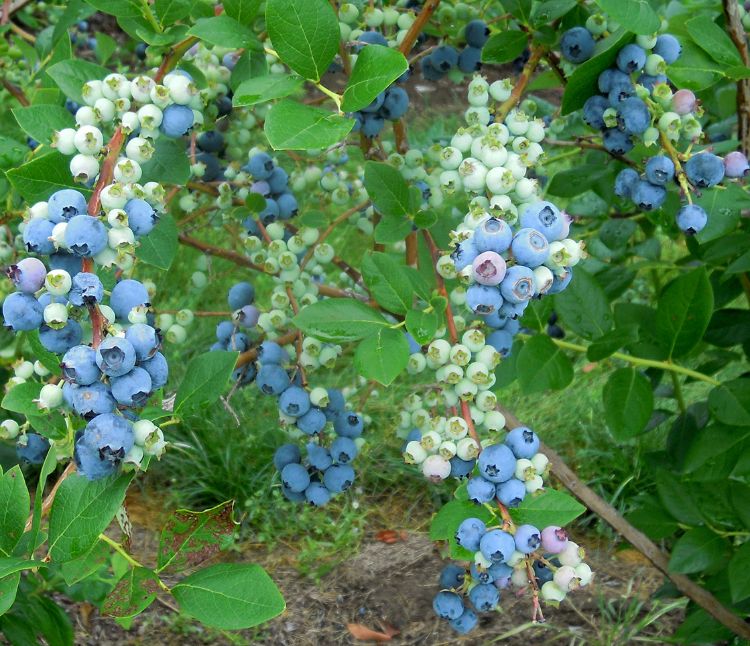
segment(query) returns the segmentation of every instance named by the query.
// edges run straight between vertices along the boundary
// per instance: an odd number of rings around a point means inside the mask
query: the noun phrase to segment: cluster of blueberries
[[[465,27],[464,34],[466,45],[460,52],[454,47],[449,45],[440,45],[422,59],[421,64],[422,75],[426,80],[435,81],[440,80],[455,67],[464,73],[471,74],[481,69],[481,58],[482,50],[490,35],[490,29],[484,21],[476,19],[469,22]]]
[[[516,231],[503,219],[488,216],[475,228],[470,236],[459,242],[451,256],[456,272],[473,283],[466,292],[466,305],[476,314],[481,316],[489,327],[506,332],[503,343],[497,334],[493,336],[494,346],[504,356],[509,355],[513,337],[519,327],[518,320],[532,298],[561,292],[567,287],[573,276],[572,268],[581,260],[582,251],[579,243],[567,238],[570,224],[566,216],[551,202],[541,201],[526,206],[519,219],[520,226]]]
[[[382,92],[366,107],[350,115],[355,119],[354,132],[361,132],[365,137],[372,138],[380,134],[387,120],[394,121],[399,119],[406,114],[409,106],[409,96],[405,89],[399,85],[407,81],[411,72],[407,70],[396,82]],[[378,31],[365,31],[358,38],[360,48],[372,44],[384,46],[388,46],[388,40]]]
[[[598,79],[599,93],[588,98],[583,109],[584,119],[588,125],[602,132],[603,144],[610,153],[624,155],[633,148],[636,137],[642,137],[652,125],[652,114],[648,104],[639,93],[637,86],[644,88],[647,96],[655,97],[662,90],[658,87],[667,83],[666,66],[675,62],[680,55],[681,49],[678,39],[669,34],[663,34],[652,38],[638,37],[640,44],[634,43],[627,44],[618,52],[615,66],[602,72]],[[561,41],[562,54],[567,57],[586,48],[571,44],[579,30],[588,31],[578,26],[564,34]],[[638,74],[636,82],[632,79],[633,74]]]
[[[88,422],[84,430],[77,433],[74,456],[79,472],[90,479],[102,478],[114,472],[126,457],[138,465],[145,454],[160,455],[165,445],[162,432],[147,420],[138,421],[132,410],[143,407],[152,393],[165,385],[168,375],[167,361],[160,352],[161,340],[158,330],[151,325],[150,299],[146,286],[133,279],[120,280],[112,289],[106,305],[104,285],[96,274],[83,269],[82,259],[89,260],[107,245],[108,232],[98,218],[87,214],[87,204],[82,194],[68,188],[54,193],[45,205],[45,212],[36,204],[37,216],[26,223],[23,236],[28,250],[48,258],[51,270],[37,257],[26,257],[8,268],[7,273],[17,290],[6,298],[2,307],[4,324],[15,332],[38,330],[40,342],[46,350],[62,356],[62,387],[50,383],[43,387],[38,404],[42,409],[53,409],[63,404]],[[28,433],[20,442],[19,457],[35,463],[42,461],[49,447],[47,439]],[[87,309],[94,323],[116,333],[106,337],[97,347],[83,344],[84,330],[78,320]],[[53,227],[65,223],[64,240],[68,252],[62,254],[47,246]],[[129,218],[130,228],[137,229],[138,216]]]
[[[310,391],[294,382],[282,364],[289,360],[284,348],[273,342],[264,341],[259,348],[260,367],[255,381],[263,394],[277,396],[281,418],[291,424],[307,438],[304,460],[299,447],[294,444],[285,444],[279,447],[274,456],[274,465],[280,473],[283,494],[289,500],[295,502],[308,502],[318,507],[327,504],[333,495],[341,493],[349,488],[354,482],[355,472],[351,464],[358,454],[364,423],[362,415],[346,409],[346,401],[341,391],[334,389],[314,388]],[[335,436],[326,448],[326,429],[330,421]]]
[[[250,174],[254,181],[250,188],[251,192],[261,195],[265,200],[265,205],[258,215],[264,224],[268,224],[277,220],[287,220],[295,216],[298,211],[298,203],[289,185],[289,175],[281,166],[277,165],[273,158],[265,152],[258,152],[241,168]],[[249,235],[259,235],[260,231],[254,218],[250,216],[242,223],[248,231]]]
[[[476,554],[467,577],[467,569],[452,563],[441,571],[439,584],[442,589],[433,599],[433,608],[438,617],[448,621],[453,629],[462,634],[467,634],[478,625],[478,613],[493,612],[500,603],[501,591],[512,585],[523,590],[529,584],[532,574],[544,600],[555,603],[564,599],[568,592],[588,584],[592,577],[591,569],[584,563],[582,550],[569,538],[565,529],[551,525],[541,530],[528,524],[510,528],[488,527],[480,518],[470,517],[461,522],[455,537],[458,545]],[[467,597],[473,609],[466,603]]]

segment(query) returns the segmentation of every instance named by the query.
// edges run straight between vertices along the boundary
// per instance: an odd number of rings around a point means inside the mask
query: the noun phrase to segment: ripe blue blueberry
[[[464,581],[466,572],[464,568],[454,564],[449,564],[443,568],[440,575],[439,584],[441,588],[459,588]]]
[[[365,114],[361,129],[361,133],[366,137],[371,138],[378,136],[385,126],[385,121],[382,115],[369,113]]]
[[[476,463],[476,459],[464,460],[457,456],[454,456],[449,460],[451,469],[449,475],[451,477],[459,480],[467,477],[473,470]]]
[[[503,297],[497,286],[489,286],[478,284],[474,284],[469,287],[466,293],[466,305],[475,313],[481,315],[487,315],[492,313],[499,309],[503,303]],[[505,280],[507,279],[507,271]]]
[[[500,254],[509,249],[513,236],[513,232],[510,226],[503,220],[493,217],[486,219],[476,228],[472,239],[464,242],[453,253],[461,258],[453,258],[457,271],[472,263],[479,253],[490,251]]]
[[[514,265],[508,269],[505,277],[500,285],[500,291],[504,300],[513,303],[521,303],[529,300],[535,295],[535,284],[533,271],[528,267],[521,265]]]
[[[202,133],[197,137],[196,144],[202,151],[216,153],[214,152],[219,152],[223,149],[225,144],[223,135],[219,132],[215,130],[211,130]]]
[[[498,606],[500,599],[500,594],[497,588],[492,584],[481,583],[470,590],[469,599],[478,612],[489,612],[493,610]]]
[[[132,344],[126,338],[110,336],[103,341],[97,350],[96,362],[102,372],[108,376],[113,377],[118,377],[126,374],[135,367],[136,359],[136,353]]]
[[[279,212],[278,214],[281,219],[286,220],[294,216],[298,213],[298,202],[292,193],[284,193],[279,195],[276,201]]]
[[[255,296],[255,290],[251,283],[245,282],[240,282],[233,285],[229,290],[227,299],[229,306],[232,310],[236,310],[253,303]]]
[[[216,329],[216,336],[219,341],[226,345],[235,331],[235,326],[231,321],[225,320],[217,324]]]
[[[78,345],[81,341],[83,334],[82,328],[78,322],[70,318],[66,323],[64,327],[57,329],[50,328],[46,325],[42,325],[39,329],[39,336],[42,346],[47,350],[56,354],[63,354],[72,347]]]
[[[467,491],[469,500],[478,504],[482,504],[490,502],[495,498],[496,492],[496,488],[495,484],[480,476],[476,476],[469,479],[467,485]]]
[[[112,395],[119,404],[124,406],[140,408],[146,404],[152,391],[152,383],[149,373],[145,370],[139,367],[135,367],[131,371],[124,375],[119,377],[111,377],[110,382]]]
[[[124,209],[128,216],[128,227],[132,230],[136,237],[144,236],[151,232],[158,220],[158,215],[150,204],[144,200],[139,198],[132,198],[125,204]]]
[[[460,271],[473,263],[479,253],[478,249],[474,244],[473,239],[468,239],[459,243],[451,254],[451,258],[454,262],[456,271]],[[494,249],[486,249],[496,251],[497,254],[502,252]],[[508,241],[508,247],[510,244],[510,238]],[[512,239],[512,231],[510,236]],[[478,233],[482,226],[477,231]]]
[[[289,501],[298,503],[302,503],[306,501],[306,498],[304,492],[294,492],[290,490],[282,484],[282,493]]]
[[[321,432],[327,423],[327,419],[325,413],[317,407],[312,407],[303,415],[298,417],[296,421],[297,428],[307,435],[313,435]]]
[[[49,269],[63,269],[73,276],[82,270],[82,260],[81,258],[65,252],[60,251],[56,253],[52,253],[49,257]]]
[[[83,194],[76,190],[72,189],[62,189],[52,194],[47,203],[48,217],[54,224],[71,220],[75,215],[87,214],[87,202]]]
[[[233,351],[244,352],[248,349],[250,345],[250,341],[246,334],[239,332],[235,332],[230,338],[227,344],[227,350]]]
[[[73,276],[71,289],[68,295],[70,302],[74,305],[80,307],[85,307],[97,304],[102,302],[104,295],[104,288],[102,282],[96,274],[87,272],[79,272]]]
[[[275,166],[271,157],[265,153],[256,153],[249,161],[244,168],[252,175],[254,179],[261,180],[267,179],[271,174]]]
[[[511,251],[517,262],[530,268],[534,268],[542,264],[548,259],[550,251],[548,240],[541,232],[533,228],[522,228],[516,234],[511,245]]]
[[[631,168],[626,168],[619,172],[615,179],[614,191],[617,196],[623,198],[631,198],[633,189],[640,178],[637,171]]]
[[[140,323],[131,326],[126,330],[125,337],[133,346],[136,354],[137,361],[143,361],[148,359],[155,354],[160,345],[160,339],[156,329],[149,325]]]
[[[34,218],[26,222],[22,236],[25,247],[28,252],[43,255],[48,255],[54,253],[55,247],[51,239],[54,224],[50,219]]]
[[[393,86],[387,90],[381,111],[384,117],[390,120],[395,120],[400,118],[407,112],[409,105],[409,97],[406,91],[402,87]]]
[[[138,281],[131,279],[125,279],[117,283],[112,290],[110,297],[109,304],[119,321],[128,321],[128,316],[133,308],[144,305],[150,307],[150,299],[146,287]]]
[[[110,413],[98,415],[89,421],[77,443],[83,444],[98,451],[100,459],[118,463],[122,460],[134,444],[134,435],[131,423],[121,416]]]
[[[745,177],[750,171],[750,166],[747,158],[741,151],[733,151],[724,156],[725,173],[726,177],[735,178]]]
[[[562,35],[560,43],[560,49],[564,58],[573,63],[581,63],[589,59],[593,53],[595,42],[590,32],[583,27],[578,26],[568,30]]]
[[[167,361],[162,353],[157,352],[151,357],[144,361],[140,362],[139,366],[148,372],[152,383],[152,390],[155,391],[161,388],[167,383],[169,371]]]
[[[511,353],[513,342],[513,334],[509,331],[502,328],[491,333],[486,339],[486,343],[491,346],[504,358],[508,357]]]
[[[281,469],[281,479],[284,486],[291,491],[297,493],[302,492],[310,485],[310,478],[307,469],[299,463],[289,463]]]
[[[336,464],[348,464],[357,456],[358,452],[356,443],[351,439],[347,437],[338,437],[332,443],[330,451],[332,458]]]
[[[604,131],[603,136],[603,144],[608,151],[616,155],[623,155],[630,151],[634,145],[630,136],[630,135],[616,128],[611,128]]]
[[[460,71],[469,74],[480,70],[482,66],[481,58],[482,52],[481,48],[468,46],[460,52],[457,65]]]
[[[301,459],[301,454],[299,449],[296,445],[290,444],[284,444],[275,451],[273,459],[273,463],[276,469],[280,471],[287,465],[294,463],[300,463]]]
[[[264,394],[278,396],[288,388],[290,384],[289,376],[285,370],[279,366],[274,364],[264,364],[261,367],[256,378],[256,382],[259,388]]]
[[[676,221],[679,228],[688,235],[693,235],[701,231],[707,225],[708,216],[705,210],[700,206],[696,204],[689,204],[682,207],[678,212],[676,216]]]
[[[438,617],[448,620],[456,619],[461,616],[464,611],[464,606],[461,596],[453,592],[446,591],[442,591],[437,594],[433,600],[433,608]]]
[[[476,19],[468,22],[464,30],[464,38],[469,46],[481,49],[485,44],[489,38],[490,30],[486,23],[481,20]]]
[[[610,107],[610,103],[606,97],[599,95],[593,95],[585,101],[583,108],[583,119],[589,126],[595,129],[600,130],[605,128],[605,123],[603,115],[605,111]]]
[[[96,381],[101,377],[101,373],[96,362],[96,352],[91,346],[78,345],[67,351],[62,358],[61,367],[63,378],[72,383],[79,385],[90,385]]]
[[[291,386],[283,391],[279,399],[279,408],[284,414],[293,417],[300,417],[309,411],[311,404],[309,394],[305,389],[298,386]]]
[[[433,66],[444,73],[457,66],[458,62],[458,53],[456,49],[449,45],[440,45],[434,49],[430,56],[431,57]]]
[[[277,166],[273,170],[267,180],[266,179],[273,194],[278,194],[287,189],[289,176],[287,172],[281,167]]]
[[[478,622],[478,618],[474,611],[469,608],[465,608],[461,616],[450,621],[450,627],[460,634],[467,634],[475,628]]]
[[[459,526],[455,535],[456,542],[461,546],[470,551],[474,552],[478,550],[482,536],[486,533],[486,524],[479,519],[474,517],[463,520]]]
[[[516,549],[523,554],[529,554],[538,549],[541,545],[541,537],[540,530],[531,525],[525,524],[517,527],[514,537]]]
[[[622,48],[618,53],[616,61],[618,69],[625,73],[630,74],[643,68],[646,62],[646,53],[643,48],[633,43],[630,43]]]
[[[3,313],[4,325],[14,331],[29,331],[39,328],[43,321],[43,307],[33,295],[20,292],[15,292],[8,295],[4,301],[2,309]]]
[[[64,233],[65,244],[73,255],[84,257],[90,257],[96,255],[108,246],[108,236],[106,227],[96,218],[83,214],[74,216],[68,223]]]
[[[675,170],[675,166],[671,159],[664,155],[657,155],[648,160],[645,167],[645,174],[646,178],[650,183],[658,185],[664,185],[674,178]]]
[[[180,137],[186,134],[194,124],[194,115],[192,110],[185,105],[171,104],[164,109],[163,114],[163,119],[160,128],[161,132],[167,136],[173,138]]]
[[[546,201],[542,201],[530,205],[526,207],[521,215],[520,221],[521,227],[535,229],[543,234],[549,242],[559,240],[562,236],[565,223],[564,217],[556,206],[550,202]]]
[[[28,433],[25,435],[26,443],[24,444],[19,443],[16,450],[18,459],[29,464],[42,464],[50,448],[50,444],[48,440],[42,436],[36,433]]]
[[[355,477],[355,473],[350,465],[338,465],[334,464],[327,469],[323,475],[323,482],[327,489],[333,493],[340,493],[346,490],[353,484]]]
[[[653,49],[653,53],[660,55],[668,65],[673,63],[679,58],[681,51],[681,46],[677,38],[670,34],[663,34],[659,36]]]
[[[622,72],[615,68],[608,68],[599,75],[597,83],[599,91],[603,94],[609,94],[615,83],[624,84],[628,85],[631,83],[629,75]]]
[[[684,169],[688,179],[693,185],[702,188],[707,188],[712,187],[719,183],[723,179],[725,171],[723,160],[719,157],[711,153],[703,152],[692,156],[685,164]]]
[[[486,447],[480,454],[478,460],[479,473],[488,480],[495,483],[503,482],[511,478],[515,472],[516,464],[516,459],[510,448],[503,444],[496,444]]]
[[[73,409],[77,414],[86,419],[90,419],[95,416],[114,412],[116,407],[116,403],[107,385],[100,381],[96,381],[87,386],[74,386],[71,384],[69,390],[69,395]]]
[[[514,508],[518,506],[523,500],[527,492],[524,482],[515,478],[512,478],[504,482],[496,485],[496,496],[500,502],[507,507]]]
[[[620,102],[621,102],[636,95],[635,89],[629,79],[626,81],[618,80],[612,81],[611,88],[608,94],[608,99],[611,107],[617,108]]]
[[[445,74],[445,73],[437,67],[434,63],[431,55],[427,55],[421,61],[421,71],[425,80],[432,81],[440,80]]]
[[[364,424],[361,416],[357,413],[344,410],[337,414],[333,421],[334,429],[337,435],[350,438],[355,439],[362,434]]]
[[[308,460],[310,465],[314,468],[323,471],[327,470],[333,463],[333,459],[329,450],[313,442],[309,442],[306,446]]]
[[[547,294],[553,294],[562,292],[571,282],[573,275],[573,269],[565,266],[563,275],[555,275],[553,281],[552,287],[548,290]]]
[[[326,486],[318,482],[313,482],[305,489],[304,494],[305,498],[308,502],[317,507],[321,507],[326,505],[330,501],[331,493]]]
[[[651,119],[650,111],[644,101],[637,96],[633,96],[625,99],[617,104],[617,117],[619,126],[625,133],[632,134],[642,134],[649,127]]]
[[[647,211],[659,208],[664,202],[666,198],[666,191],[662,186],[658,186],[644,180],[639,180],[635,185],[632,191],[631,198],[636,205],[642,210]]]
[[[493,562],[507,562],[515,550],[515,542],[513,536],[507,532],[496,529],[486,533],[481,537],[479,548],[485,558]]]
[[[513,429],[508,433],[505,439],[505,443],[511,450],[517,459],[525,458],[528,459],[534,456],[539,450],[540,442],[538,436],[531,429],[521,426]]]

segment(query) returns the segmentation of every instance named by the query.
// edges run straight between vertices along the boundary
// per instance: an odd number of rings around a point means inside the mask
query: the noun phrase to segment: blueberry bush
[[[358,482],[358,455],[385,444],[444,501],[428,531],[447,561],[434,588],[433,611],[459,634],[468,634],[509,595],[526,596],[534,623],[597,578],[587,562],[580,518],[587,508],[648,559],[666,578],[665,594],[689,599],[676,643],[745,643],[750,637],[750,377],[750,278],[748,164],[750,149],[750,15],[737,0],[504,0],[497,2],[438,0],[72,0],[66,3],[5,0],[0,20],[2,259],[8,279],[2,286],[3,442],[15,450],[0,470],[0,629],[9,643],[73,644],[72,622],[57,603],[62,596],[91,602],[126,626],[157,599],[213,629],[238,630],[259,626],[285,611],[285,601],[271,576],[258,565],[213,559],[235,541],[241,516],[230,499],[203,511],[176,509],[162,528],[155,567],[134,558],[125,498],[133,483],[183,449],[194,413],[225,407],[241,426],[254,422],[274,429],[274,505],[306,505],[322,516]],[[542,400],[593,364],[606,370],[599,419],[631,480],[627,506],[616,509],[576,476],[544,438],[546,418],[518,420],[507,394],[512,385]],[[387,416],[367,411],[375,389],[398,393]],[[462,110],[448,113],[428,98],[449,92],[461,97]],[[357,388],[341,387],[341,372],[356,374]],[[248,395],[233,409],[231,401],[241,387]]]

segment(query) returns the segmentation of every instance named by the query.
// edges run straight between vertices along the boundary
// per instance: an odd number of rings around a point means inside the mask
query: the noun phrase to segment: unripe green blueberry
[[[445,425],[445,432],[449,438],[455,441],[459,441],[468,435],[468,424],[462,417],[454,416],[447,419]]]
[[[388,26],[392,26],[396,25],[399,18],[399,12],[395,8],[391,7],[383,7],[384,20],[384,24]]]
[[[48,272],[45,281],[45,289],[51,294],[57,296],[62,296],[68,294],[72,285],[72,280],[70,275],[67,271],[60,269],[55,269]]]
[[[489,380],[489,372],[487,368],[483,363],[478,362],[474,362],[469,364],[466,370],[466,377],[476,384],[486,384]]]
[[[607,29],[607,19],[601,14],[592,14],[587,19],[585,23],[586,29],[594,36],[602,35]]]
[[[34,373],[38,376],[43,378],[49,376],[52,372],[37,359],[34,363]]]
[[[422,435],[420,442],[421,446],[428,452],[432,453],[437,451],[442,441],[440,434],[435,431],[428,431]],[[424,424],[419,424],[419,426],[424,426]]]
[[[61,385],[51,384],[45,384],[41,389],[38,399],[34,401],[41,410],[49,410],[57,408],[62,404],[63,398],[62,389]]]
[[[194,287],[201,289],[207,285],[208,281],[206,274],[199,271],[195,271],[191,276],[191,281]]]
[[[51,303],[45,307],[43,312],[44,322],[53,329],[61,329],[67,323],[68,317],[67,305],[60,303]],[[33,375],[33,364],[27,362],[31,367],[31,372]]]
[[[478,409],[484,413],[487,413],[493,411],[497,405],[497,396],[491,391],[487,390],[478,393],[475,402]],[[481,422],[484,423],[486,416],[486,414]]]
[[[528,493],[532,494],[539,490],[543,488],[544,484],[542,477],[536,474],[535,476],[526,481],[525,484],[527,492]]]
[[[175,317],[177,324],[178,324],[184,327],[191,325],[194,320],[194,313],[189,309],[182,309],[177,312]]]
[[[479,454],[479,446],[473,438],[469,437],[465,437],[457,442],[456,447],[457,447],[456,454],[461,460],[471,460],[476,458]]]
[[[438,364],[441,365],[447,363],[450,357],[451,347],[450,343],[443,339],[437,339],[432,341],[428,347],[428,357]]]
[[[166,331],[165,336],[166,340],[170,343],[173,343],[178,345],[184,343],[187,337],[187,332],[184,327],[178,324],[174,324]]]
[[[454,344],[451,348],[449,356],[450,360],[455,364],[462,367],[467,366],[471,360],[471,350],[463,344]]]
[[[552,581],[547,581],[542,585],[540,593],[541,593],[541,597],[544,601],[552,603],[559,603],[565,599],[566,593],[562,590]]]
[[[428,456],[427,452],[419,441],[410,441],[406,446],[403,454],[404,460],[407,464],[422,464]]]
[[[20,430],[20,426],[15,420],[11,419],[6,419],[0,423],[0,439],[4,439],[9,440],[15,439],[19,434]]]
[[[454,386],[454,390],[461,400],[468,402],[473,401],[478,391],[477,385],[465,377],[458,383]]]
[[[323,264],[326,264],[332,261],[335,255],[333,247],[327,243],[323,243],[319,244],[314,248],[314,256],[317,261]]]
[[[457,447],[455,443],[449,440],[444,440],[438,448],[438,454],[446,460],[450,460],[452,458],[456,455]]]

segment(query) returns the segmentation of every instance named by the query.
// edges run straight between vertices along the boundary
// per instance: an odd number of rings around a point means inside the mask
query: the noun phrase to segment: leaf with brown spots
[[[360,624],[352,623],[348,623],[347,628],[353,637],[358,640],[365,641],[385,642],[391,640],[394,636],[398,635],[400,631],[390,626],[386,626],[386,632],[379,632]]]
[[[132,617],[142,612],[155,600],[159,587],[158,578],[152,570],[141,567],[136,567],[127,572],[118,582],[115,587],[105,600],[102,607],[102,612],[115,617]]]
[[[179,569],[196,566],[232,544],[236,524],[233,518],[233,501],[228,501],[210,509],[200,512],[185,510],[178,510],[174,512],[162,530],[160,540],[157,573],[168,568]]]

